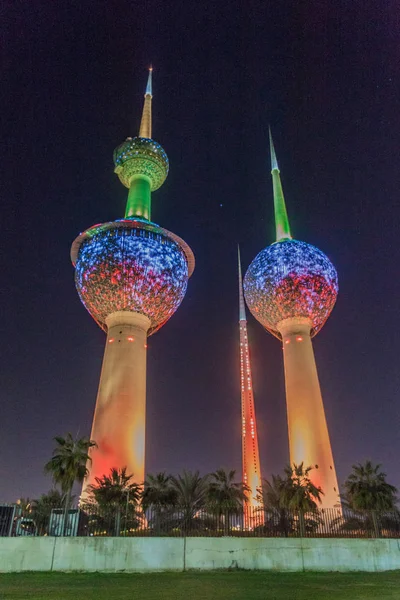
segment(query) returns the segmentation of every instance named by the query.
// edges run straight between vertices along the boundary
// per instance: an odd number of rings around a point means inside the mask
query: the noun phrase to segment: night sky
[[[0,501],[13,501],[22,496],[34,497],[51,488],[51,480],[42,473],[58,434],[90,435],[105,337],[79,301],[68,251],[76,235],[91,225],[123,216],[127,192],[113,172],[113,148],[138,131],[149,63],[154,64],[153,138],[162,144],[170,158],[170,173],[164,186],[153,194],[153,220],[183,238],[195,252],[196,268],[182,305],[165,327],[148,340],[147,471],[215,470],[221,466],[241,470],[237,248],[240,243],[244,272],[259,250],[274,241],[273,211],[268,144],[268,122],[272,125],[293,236],[323,249],[337,268],[340,288],[338,302],[314,346],[339,482],[344,480],[354,462],[370,459],[383,464],[391,482],[399,487],[400,413],[399,217],[400,65],[400,8],[396,0],[281,1],[249,0],[245,2],[137,1],[11,1],[1,5],[1,190]],[[263,477],[280,471],[289,459],[281,345],[247,314]]]

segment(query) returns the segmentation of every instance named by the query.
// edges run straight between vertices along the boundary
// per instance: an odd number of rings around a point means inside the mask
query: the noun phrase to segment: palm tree
[[[260,489],[258,489],[258,494],[257,498],[260,503],[262,502],[263,506],[267,509],[278,509],[282,507],[282,502],[283,490],[286,484],[286,480],[280,475],[271,475],[271,482],[265,479],[262,481],[262,485]]]
[[[56,489],[52,489],[47,494],[43,494],[37,499],[32,501],[31,506],[31,514],[39,531],[45,533],[49,533],[49,527],[51,514],[53,509],[61,509],[65,502],[65,495]]]
[[[176,498],[177,494],[175,489],[172,486],[172,479],[171,475],[166,475],[165,472],[161,472],[154,475],[148,474],[144,483],[144,488],[142,494],[142,505],[145,510],[151,507],[161,509],[176,504]]]
[[[345,502],[351,509],[360,510],[394,511],[396,509],[397,497],[396,499],[397,488],[386,481],[387,475],[381,469],[381,464],[374,465],[371,461],[367,460],[364,464],[359,463],[352,466],[352,471],[344,483],[345,492],[344,497]]]
[[[309,476],[309,474],[313,467],[304,468],[303,462],[297,465],[293,462],[293,467],[289,465],[285,467],[284,471],[285,475],[284,485],[282,489],[282,505],[291,510],[298,511],[299,515],[300,535],[304,537],[306,529],[304,515],[307,512],[314,512],[317,508],[317,502],[321,502],[321,497],[323,493],[322,489],[314,485]]]
[[[283,533],[286,538],[292,529],[293,519],[288,512],[286,504],[286,488],[288,485],[287,477],[284,478],[280,475],[271,475],[271,481],[263,479],[261,488],[258,488],[257,500],[264,510],[264,524],[260,527],[264,530],[271,529],[276,532]]]
[[[386,481],[387,475],[381,469],[380,463],[375,465],[368,459],[364,464],[360,463],[352,465],[352,471],[344,483],[343,505],[353,511],[371,511],[369,515],[354,515],[344,524],[345,528],[358,528],[369,529],[371,522],[367,523],[371,515],[373,528],[376,537],[380,536],[380,529],[377,518],[376,511],[384,512],[387,511],[398,512],[396,507],[397,501],[396,494],[398,489]],[[398,527],[398,520],[397,515],[388,516],[384,514],[382,522],[387,522],[388,529],[392,527],[394,522]]]
[[[65,497],[64,532],[66,532],[68,511],[70,506],[72,489],[75,482],[82,483],[88,472],[87,464],[91,459],[89,455],[89,450],[97,445],[95,442],[87,437],[78,439],[74,439],[71,433],[67,433],[65,437],[58,436],[54,438],[57,444],[52,457],[45,466],[45,472],[50,473],[55,484],[59,484]]]
[[[164,471],[154,475],[148,474],[144,483],[144,487],[141,495],[142,501],[142,507],[144,511],[151,509],[153,518],[149,524],[153,527],[156,532],[160,532],[162,523],[170,514],[177,501],[177,492],[172,486],[172,480],[171,475],[166,475]]]
[[[111,510],[115,515],[115,523],[114,534],[119,537],[121,528],[121,513],[123,508],[125,508],[125,519],[127,527],[128,515],[128,507],[135,509],[140,495],[140,487],[137,483],[133,481],[133,475],[126,474],[126,466],[120,469],[111,468],[109,475],[104,475],[101,477],[95,477],[96,483],[87,487],[90,494],[89,501],[97,505],[101,512],[107,514]]]
[[[293,467],[287,465],[284,470],[286,476],[286,480],[283,489],[283,502],[286,503],[288,508],[295,510],[312,511],[317,508],[317,502],[320,503],[323,492],[321,488],[314,485],[310,479],[309,474],[313,467],[304,468],[303,462],[297,465],[293,462]]]
[[[208,492],[209,476],[200,476],[199,471],[192,472],[190,471],[183,471],[183,475],[171,476],[171,485],[172,489],[176,495],[176,506],[180,508],[181,514],[177,517],[177,522],[183,529],[186,534],[193,528],[198,528],[206,523],[199,518],[199,511],[203,510],[206,506],[208,498]]]
[[[247,499],[246,492],[250,491],[247,485],[241,482],[235,482],[235,470],[226,471],[222,468],[210,474],[210,479],[208,489],[208,504],[209,512],[216,515],[219,521],[224,514],[224,533],[227,534],[229,530],[229,514],[238,515],[243,512],[243,506]]]

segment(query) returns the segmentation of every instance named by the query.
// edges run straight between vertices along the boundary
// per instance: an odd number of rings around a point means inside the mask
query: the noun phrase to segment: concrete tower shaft
[[[151,323],[149,318],[142,314],[123,311],[110,314],[106,320],[108,331],[91,435],[99,447],[92,449],[89,475],[85,481],[82,494],[85,495],[87,486],[95,483],[95,479],[109,473],[110,468],[127,466],[127,472],[134,475],[135,481],[142,483],[144,479],[145,447],[147,333]]]
[[[312,466],[311,478],[314,484],[322,488],[323,492],[321,508],[331,508],[339,502],[339,491],[330,440],[323,403],[310,333],[311,329],[311,322],[304,318],[290,318],[282,321],[278,324],[279,331],[282,336],[289,440],[290,461],[297,464],[304,463],[305,467]]]

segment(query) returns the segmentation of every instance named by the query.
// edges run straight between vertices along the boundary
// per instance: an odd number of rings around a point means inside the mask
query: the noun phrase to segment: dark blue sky
[[[184,302],[169,323],[148,341],[147,471],[179,471],[186,468],[208,471],[222,466],[240,469],[241,458],[236,244],[240,242],[244,270],[262,248],[273,241],[272,187],[270,182],[267,125],[272,124],[293,235],[323,249],[338,269],[340,290],[337,304],[325,328],[315,339],[315,350],[339,480],[343,481],[352,463],[368,458],[383,463],[391,482],[399,486],[400,406],[399,226],[400,52],[400,8],[396,1],[274,2],[267,0],[239,2],[138,1],[6,2],[2,8],[0,109],[3,137],[1,149],[1,313],[2,343],[0,347],[0,500],[11,501],[22,495],[34,497],[52,487],[42,470],[53,449],[52,436],[70,431],[81,436],[90,432],[105,337],[80,304],[75,288],[68,250],[77,234],[91,225],[123,216],[127,193],[113,173],[112,150],[128,136],[137,134],[148,65],[154,64],[153,136],[167,150],[172,168],[165,185],[153,195],[153,220],[184,238],[195,253],[197,264]],[[263,476],[280,471],[288,459],[281,345],[249,315],[249,328]]]

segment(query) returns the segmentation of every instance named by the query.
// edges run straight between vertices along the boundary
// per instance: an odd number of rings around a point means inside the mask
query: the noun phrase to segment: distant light
[[[300,342],[304,340],[303,339],[301,336],[297,336],[299,337],[296,337],[296,341]]]
[[[127,339],[129,342],[133,342],[134,341],[134,337],[130,337],[132,336],[128,337],[127,338]]]
[[[109,340],[109,344],[110,343],[114,342],[114,338],[110,338]]]
[[[286,339],[288,340],[285,340],[285,344],[289,344],[290,343],[290,339]]]

